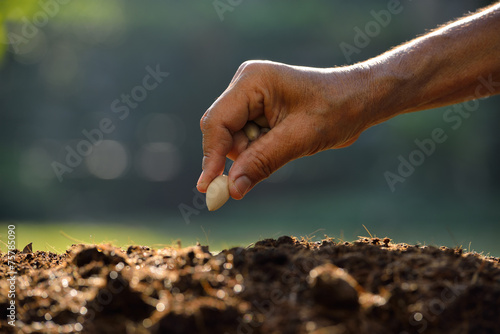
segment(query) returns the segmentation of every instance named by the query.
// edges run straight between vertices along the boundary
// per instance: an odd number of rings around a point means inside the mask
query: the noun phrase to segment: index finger
[[[225,164],[226,158],[233,146],[233,136],[237,131],[241,130],[248,120],[249,112],[249,104],[246,95],[236,92],[232,88],[221,95],[204,114],[200,122],[200,126],[203,137],[203,152],[202,173],[198,181],[197,187],[200,192],[205,192],[212,180],[223,172]]]

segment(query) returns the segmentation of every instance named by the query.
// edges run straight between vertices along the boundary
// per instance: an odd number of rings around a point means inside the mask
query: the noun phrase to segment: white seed
[[[220,175],[214,179],[210,184],[207,189],[206,196],[206,203],[209,211],[214,211],[218,209],[223,206],[230,197],[229,192],[228,175]]]
[[[256,124],[252,122],[248,122],[244,127],[243,130],[250,141],[254,141],[255,140],[259,137],[260,133],[260,129]]]
[[[254,122],[259,126],[263,128],[270,128],[269,123],[265,115],[262,115],[253,120],[253,122]]]

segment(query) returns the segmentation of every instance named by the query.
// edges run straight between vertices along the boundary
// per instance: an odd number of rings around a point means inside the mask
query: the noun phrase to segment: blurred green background
[[[76,240],[87,242],[111,241],[119,245],[134,243],[153,245],[171,244],[180,239],[185,246],[199,241],[214,250],[237,245],[245,246],[261,238],[288,235],[321,237],[325,234],[344,240],[353,240],[366,233],[362,224],[379,237],[388,236],[399,242],[460,246],[500,257],[500,246],[496,239],[500,232],[499,120],[499,96],[478,101],[470,115],[455,131],[443,118],[448,108],[403,115],[366,131],[353,146],[292,162],[253,190],[243,201],[231,201],[215,213],[201,207],[203,197],[194,188],[201,169],[202,148],[199,118],[228,84],[239,64],[248,59],[266,59],[305,66],[330,67],[362,61],[492,1],[401,1],[402,12],[392,15],[390,23],[373,32],[367,45],[347,59],[340,49],[341,42],[353,45],[357,27],[364,30],[368,22],[376,22],[372,13],[387,9],[389,1],[211,1],[108,1],[2,0],[0,9],[0,238],[5,241],[8,224],[16,224],[18,248],[31,241],[35,249],[62,251]],[[396,174],[400,155],[406,158],[416,149],[415,139],[429,138],[433,128],[442,128],[449,138],[402,183],[397,183],[392,193],[384,175],[387,170]],[[67,165],[68,148],[89,154],[72,160],[74,167]],[[98,145],[85,146],[85,131],[92,133]],[[67,166],[59,181],[53,165]],[[153,71],[169,72],[156,78],[143,79]],[[104,122],[108,133],[96,134]]]

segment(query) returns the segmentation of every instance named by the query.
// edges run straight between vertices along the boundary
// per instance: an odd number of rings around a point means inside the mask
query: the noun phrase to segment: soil
[[[7,267],[8,253],[1,253],[0,282],[0,332],[5,333],[307,333],[323,334],[372,333],[500,333],[500,259],[449,248],[391,243],[389,238],[362,238],[354,242],[338,242],[330,238],[315,242],[284,236],[277,239],[262,240],[247,248],[234,248],[215,254],[210,253],[207,246],[177,247],[158,249],[134,245],[124,249],[108,245],[74,245],[62,254],[40,251],[32,252],[30,248],[15,252],[14,268]],[[15,298],[9,299],[9,272],[13,269],[17,274]],[[15,300],[17,316],[15,327],[8,324],[10,300]]]

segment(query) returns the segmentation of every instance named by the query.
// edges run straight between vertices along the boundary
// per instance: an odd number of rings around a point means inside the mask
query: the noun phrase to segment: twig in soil
[[[155,244],[151,244],[151,247],[154,248],[165,248],[171,246],[171,244],[164,244],[159,243]]]
[[[209,238],[210,229],[209,232],[208,234],[207,234],[204,228],[202,228],[204,227],[200,225],[200,227],[202,230],[204,234],[206,239],[207,245],[208,246],[210,245]]]
[[[370,236],[370,238],[374,239],[373,238],[373,237],[369,230],[367,228],[363,223],[362,225]]]
[[[324,239],[330,242],[333,242],[335,238],[334,237],[330,237],[326,234],[324,234]]]
[[[63,231],[61,230],[59,231],[61,235],[74,242],[76,242],[80,243],[85,244],[85,242],[78,239],[74,238],[70,236],[66,233]]]
[[[313,239],[317,236],[313,235],[311,238],[311,235],[315,233],[320,231],[324,231],[326,229],[322,228],[320,228],[310,233],[307,237],[309,239]]]
[[[473,285],[477,282],[479,274],[484,268],[486,263],[487,262],[483,260],[477,271],[474,274],[471,281],[471,285]]]
[[[2,240],[0,240],[0,243],[1,241],[8,250],[8,244],[6,243]]]
[[[63,252],[59,251],[53,246],[46,242],[46,246],[50,247],[54,252],[54,253],[59,254],[57,253],[61,253]]]

